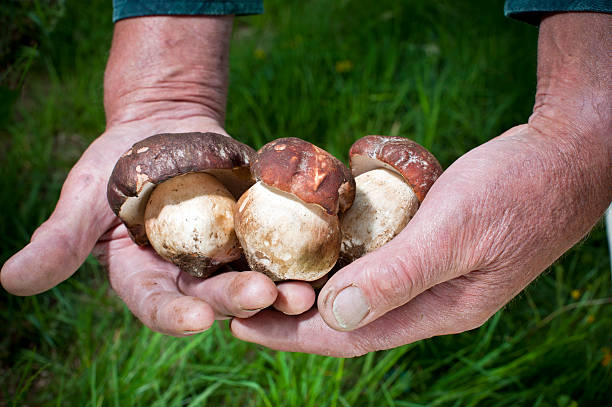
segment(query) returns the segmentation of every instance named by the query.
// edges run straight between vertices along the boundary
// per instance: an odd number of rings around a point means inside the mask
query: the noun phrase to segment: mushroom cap
[[[442,172],[442,168],[437,160],[429,151],[419,144],[407,138],[375,135],[370,135],[357,140],[352,146],[349,152],[351,170],[355,177],[374,168],[384,168],[392,170],[401,175],[412,188],[421,203],[430,188]]]
[[[327,152],[308,142],[298,138],[280,138],[264,145],[258,152],[255,160],[251,166],[251,171],[255,179],[269,186],[294,195],[304,202],[321,206],[328,214],[333,215],[346,211],[352,204],[355,193],[355,183],[350,171],[342,162]]]
[[[144,214],[147,202],[154,187],[164,181],[177,176],[194,172],[205,172],[214,176],[237,198],[254,182],[250,175],[249,166],[255,153],[252,148],[229,137],[215,133],[194,133],[159,134],[149,137],[135,144],[120,157],[113,170],[107,188],[107,198],[114,213],[119,216],[126,226],[133,240],[140,245],[149,244],[144,225]]]

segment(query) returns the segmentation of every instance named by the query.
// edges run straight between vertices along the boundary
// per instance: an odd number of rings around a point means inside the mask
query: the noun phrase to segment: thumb
[[[73,169],[65,182],[57,205],[50,218],[35,231],[29,244],[13,256],[4,264],[0,273],[0,282],[7,291],[16,295],[33,295],[48,290],[71,276],[85,260],[99,238],[110,226],[115,218],[106,202],[106,184],[103,179],[92,174]]]
[[[340,270],[329,280],[319,295],[318,306],[319,311],[326,323],[334,329],[345,331],[356,329],[377,319],[386,313],[405,304],[419,294],[435,285],[459,276],[464,268],[457,265],[455,252],[461,244],[454,240],[458,234],[450,232],[455,224],[437,210],[438,216],[434,217],[426,212],[435,212],[423,205],[404,230],[392,240],[377,250],[359,259]]]

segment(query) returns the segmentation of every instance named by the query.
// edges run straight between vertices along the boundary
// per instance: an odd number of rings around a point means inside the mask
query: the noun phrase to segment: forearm
[[[198,116],[210,117],[222,126],[224,119],[228,80],[229,43],[234,16],[212,17],[205,16],[191,17],[162,16],[137,18],[122,20],[116,24],[104,84],[104,102],[108,126],[145,119],[182,119]]]
[[[600,144],[608,151],[608,157],[612,157],[612,53],[612,15],[597,13],[559,13],[544,18],[540,26],[538,49],[537,91],[533,114],[530,118],[530,124],[537,130],[541,127],[564,127],[567,131],[576,133],[590,142]]]
[[[564,169],[565,179],[558,179],[551,187],[556,185],[566,187],[566,199],[575,199],[574,216],[584,219],[588,227],[599,218],[612,199],[612,100],[612,15],[592,13],[561,13],[546,17],[541,23],[538,48],[538,82],[534,111],[529,120],[530,127],[543,137],[542,146],[557,157],[556,166]]]

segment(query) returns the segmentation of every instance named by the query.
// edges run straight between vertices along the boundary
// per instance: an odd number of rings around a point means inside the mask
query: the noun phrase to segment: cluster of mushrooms
[[[118,160],[108,184],[108,200],[112,209],[126,226],[134,242],[140,245],[150,244],[158,254],[193,276],[206,278],[222,266],[245,257],[251,269],[264,273],[275,281],[290,280],[314,281],[326,275],[336,264],[345,265],[385,244],[400,232],[414,215],[430,187],[442,172],[441,166],[433,155],[417,143],[403,137],[366,136],[354,143],[350,150],[350,171],[340,160],[309,142],[296,138],[281,138],[266,144],[258,151],[229,137],[214,133],[156,134],[135,144]]]

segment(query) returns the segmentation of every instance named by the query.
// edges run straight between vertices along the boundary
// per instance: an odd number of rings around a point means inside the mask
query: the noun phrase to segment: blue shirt
[[[113,21],[134,17],[156,15],[222,15],[233,14],[237,15],[258,14],[263,12],[263,0],[113,0]],[[506,0],[504,10],[506,16],[534,24],[538,24],[543,14],[549,12],[586,11],[612,13],[612,0]]]

